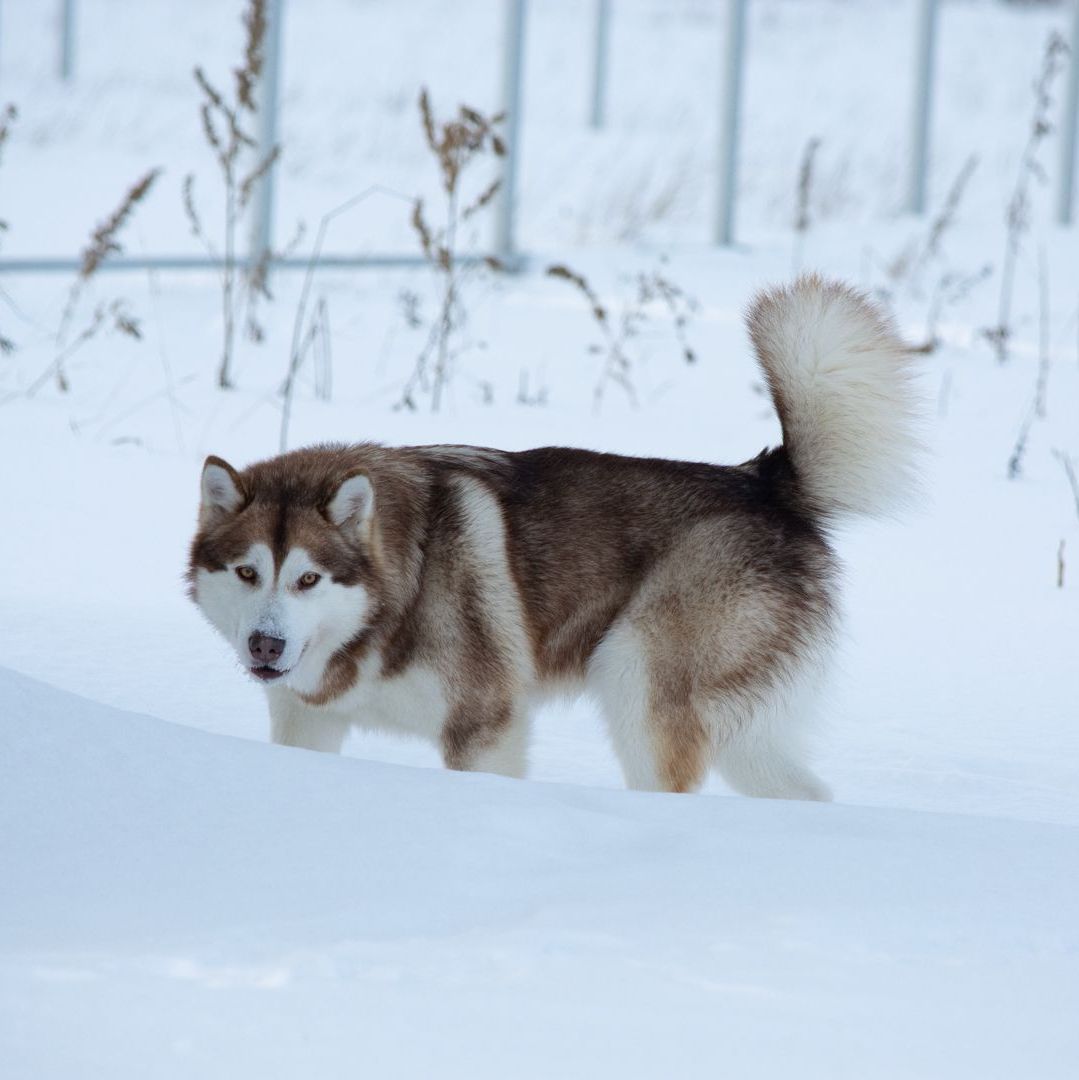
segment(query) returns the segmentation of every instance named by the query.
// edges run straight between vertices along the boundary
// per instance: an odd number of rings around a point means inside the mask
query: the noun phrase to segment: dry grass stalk
[[[265,0],[252,0],[243,16],[245,35],[244,64],[239,68],[234,70],[237,102],[253,114],[257,111],[255,96],[258,84],[262,74],[264,58],[263,49],[267,31]]]
[[[1059,449],[1054,449],[1053,454],[1061,464],[1067,477],[1074,501],[1077,518],[1079,518],[1079,473],[1077,473],[1076,461],[1072,456]]]
[[[78,275],[81,280],[88,280],[110,254],[119,254],[122,250],[117,239],[118,234],[137,206],[145,197],[160,174],[162,169],[153,169],[143,176],[126,194],[122,202],[108,219],[96,228],[91,235],[90,242],[82,253]]]
[[[9,103],[0,112],[0,153],[4,146],[9,137],[11,128],[18,115],[16,107]],[[15,343],[5,335],[0,334],[0,355],[10,355],[15,349]],[[0,219],[0,235],[8,230],[8,222],[4,219]],[[6,294],[3,294],[6,301]]]
[[[9,137],[11,128],[18,115],[17,107],[13,104],[9,102],[0,113],[0,151],[2,151],[6,142]]]
[[[696,362],[697,354],[688,341],[687,330],[691,316],[695,314],[700,307],[697,301],[659,271],[655,271],[643,279],[643,291],[659,298],[666,306],[671,317],[671,323],[685,363],[692,364]],[[652,296],[645,295],[642,302],[647,302]]]
[[[978,163],[978,155],[971,155],[966,160],[953,181],[941,207],[930,223],[923,240],[915,237],[883,268],[886,275],[895,287],[905,278],[912,291],[919,292],[923,270],[941,257],[944,238],[955,224],[962,201]],[[936,329],[943,310],[962,299],[992,274],[992,267],[987,264],[971,275],[952,270],[942,271],[931,292],[926,322],[926,339],[913,350],[922,353],[932,353],[939,345]],[[890,302],[893,297],[893,289],[881,289],[882,297]]]
[[[72,353],[93,337],[111,319],[115,330],[137,340],[141,338],[137,321],[126,314],[125,301],[117,300],[98,306],[89,320],[72,342],[68,343],[70,328],[84,290],[110,256],[122,253],[119,235],[138,207],[146,198],[162,170],[156,168],[149,171],[130,188],[112,214],[95,228],[81,254],[79,269],[69,291],[55,337],[56,357],[48,370],[55,378],[59,389],[65,393],[69,388],[65,363]]]
[[[271,302],[273,298],[269,288],[269,274],[272,252],[268,249],[261,253],[257,260],[247,268],[247,288],[245,292],[246,309],[245,330],[247,339],[259,345],[264,339],[264,331],[257,314],[258,303],[261,298]]]
[[[669,218],[686,198],[687,188],[692,182],[694,167],[691,156],[683,155],[662,167],[651,161],[631,176],[622,178],[622,183],[598,194],[598,203],[579,225],[581,243],[589,240],[591,225],[601,222],[620,244],[640,240],[647,227]]]
[[[279,434],[279,448],[282,453],[287,449],[288,435],[296,384],[309,353],[314,355],[316,363],[315,388],[317,397],[329,401],[332,387],[332,358],[330,350],[328,306],[324,298],[318,300],[310,317],[308,311],[316,273],[320,264],[324,245],[330,226],[338,217],[377,194],[387,195],[407,201],[411,201],[399,193],[378,185],[373,185],[325,214],[321,219],[307,265],[294,319],[288,366],[280,392],[283,398],[281,423]]]
[[[1040,322],[1040,339],[1039,358],[1033,403],[1019,433],[1008,467],[1009,479],[1016,479],[1020,474],[1030,432],[1036,419],[1044,419],[1047,412],[1047,393],[1051,359],[1050,340],[1050,326],[1047,259],[1044,244],[1039,252]]]
[[[1053,454],[1060,462],[1065,472],[1071,491],[1074,500],[1077,518],[1079,518],[1079,474],[1077,474],[1075,460],[1069,455],[1058,449],[1054,449]],[[1063,588],[1065,575],[1065,540],[1061,538],[1057,556],[1057,588]]]
[[[939,255],[944,237],[956,221],[963,196],[979,163],[979,158],[975,153],[967,158],[953,182],[938,213],[931,223],[919,262],[923,264]]]
[[[263,335],[254,313],[258,297],[271,298],[266,286],[269,254],[260,252],[260,263],[246,268],[243,280],[245,296],[240,294],[242,262],[236,254],[236,232],[258,184],[278,162],[281,146],[275,146],[249,164],[250,151],[258,149],[256,140],[244,127],[258,113],[257,92],[263,72],[266,29],[266,0],[249,0],[242,19],[245,30],[243,65],[234,69],[231,99],[213,84],[200,66],[192,74],[201,93],[200,116],[204,137],[218,164],[223,187],[224,207],[221,274],[223,334],[221,356],[217,374],[217,385],[226,390],[234,385],[232,372],[236,329],[240,305],[246,301],[248,309],[248,333],[252,340],[261,341]],[[183,185],[183,207],[193,235],[202,242],[211,256],[217,258],[216,245],[211,241],[196,207],[193,173],[186,176]]]
[[[606,308],[585,277],[561,263],[547,267],[547,276],[565,281],[580,292],[587,300],[592,316],[604,339],[604,347],[590,346],[589,352],[604,354],[604,364],[593,393],[594,406],[598,409],[601,404],[606,384],[609,380],[622,387],[633,405],[637,404],[636,390],[632,380],[633,364],[625,350],[626,339],[634,332],[632,320],[623,320],[620,329],[616,330]]]
[[[1006,362],[1009,354],[1009,343],[1012,335],[1011,314],[1015,268],[1023,237],[1029,229],[1032,206],[1031,186],[1034,182],[1045,183],[1047,176],[1038,156],[1041,145],[1053,130],[1050,116],[1053,100],[1050,93],[1055,77],[1062,68],[1068,48],[1062,36],[1054,30],[1048,38],[1039,75],[1034,85],[1035,103],[1028,139],[1021,157],[1017,180],[1006,210],[1006,233],[997,324],[983,330],[983,334],[993,347],[999,362]]]
[[[943,273],[935,285],[928,308],[926,322],[926,335],[924,343],[916,347],[912,351],[928,354],[933,352],[939,347],[940,341],[938,330],[940,320],[943,313],[947,308],[961,301],[992,275],[992,266],[986,263],[976,272],[968,275],[951,271]]]
[[[247,267],[246,288],[242,291],[245,307],[244,327],[245,335],[249,341],[260,344],[265,340],[265,331],[259,316],[259,306],[262,301],[271,302],[274,298],[269,286],[269,275],[272,263],[277,254],[267,248]],[[279,252],[280,258],[287,258],[297,250],[306,234],[306,227],[303,222],[299,222],[292,237]]]
[[[56,378],[59,389],[65,392],[70,388],[65,373],[66,362],[79,349],[105,328],[138,341],[142,340],[141,324],[127,309],[127,300],[117,298],[108,303],[98,303],[87,322],[76,336],[60,350],[52,363],[26,390],[26,396],[31,397],[52,378]]]
[[[914,240],[886,269],[893,282],[908,274],[910,281],[916,289],[925,266],[941,258],[944,238],[956,222],[961,202],[980,159],[973,154],[966,160],[953,181],[940,209],[930,223],[924,242]],[[931,292],[926,319],[926,334],[924,342],[911,351],[928,354],[934,352],[939,346],[938,325],[944,310],[964,299],[978,286],[992,275],[992,266],[986,263],[976,272],[969,274],[953,270],[945,270],[941,272]]]
[[[792,266],[792,272],[796,275],[800,272],[805,239],[811,226],[811,214],[810,209],[815,159],[822,141],[819,137],[815,136],[809,139],[804,149],[798,175],[795,218],[794,223],[795,239]]]
[[[195,179],[194,174],[186,174],[182,182],[182,202],[184,213],[193,236],[200,240],[212,256],[216,255],[212,242],[204,229],[194,196],[194,187]]]
[[[1035,413],[1040,420],[1047,416],[1047,395],[1051,358],[1050,335],[1050,305],[1048,261],[1045,247],[1043,243],[1039,249],[1039,294],[1040,298],[1039,315],[1039,359],[1035,398]]]
[[[696,363],[696,354],[689,344],[686,331],[690,315],[697,310],[697,302],[659,270],[636,275],[634,293],[624,304],[616,321],[583,275],[560,263],[547,268],[546,275],[566,282],[583,295],[603,338],[603,346],[590,346],[589,352],[604,355],[604,363],[593,392],[594,407],[599,410],[608,382],[620,386],[634,406],[639,403],[633,377],[636,360],[628,347],[637,336],[648,317],[647,306],[657,301],[663,302],[668,309],[683,360],[687,363]]]
[[[516,398],[517,404],[528,406],[546,406],[548,402],[548,388],[541,384],[534,392],[530,388],[529,372],[522,368],[519,378],[518,392]]]
[[[11,128],[18,115],[15,105],[8,103],[0,113],[0,153],[2,153],[3,148],[9,137]],[[8,224],[6,220],[0,218],[0,232],[6,232],[8,228]],[[1,342],[7,339],[0,339]]]
[[[418,329],[423,325],[422,308],[422,301],[420,295],[412,289],[402,288],[398,294],[397,300],[405,323],[408,328],[413,330]]]
[[[1007,467],[1007,475],[1010,480],[1016,480],[1021,476],[1023,463],[1027,448],[1031,429],[1035,418],[1035,411],[1032,407],[1027,414],[1019,430]]]
[[[489,117],[468,106],[460,105],[456,117],[441,122],[435,117],[427,88],[422,88],[418,103],[420,122],[426,143],[437,164],[445,199],[441,225],[432,225],[422,198],[414,200],[409,220],[423,255],[440,282],[441,301],[426,342],[403,389],[398,407],[415,409],[420,391],[429,395],[432,411],[438,411],[457,355],[456,339],[468,316],[462,300],[462,287],[469,273],[469,264],[462,262],[458,250],[459,228],[491,204],[501,185],[496,178],[470,199],[465,199],[462,182],[467,169],[485,156],[504,157],[506,147],[498,129],[505,116],[501,113]],[[480,269],[501,270],[501,264],[490,258],[477,265]]]

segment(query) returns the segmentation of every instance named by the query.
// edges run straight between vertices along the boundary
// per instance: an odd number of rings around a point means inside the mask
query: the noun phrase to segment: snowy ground
[[[0,676],[0,701],[21,720],[5,731],[0,781],[20,817],[0,834],[7,911],[0,930],[0,1028],[6,1077],[165,1077],[684,1076],[1065,1077],[1079,1052],[1075,1023],[1079,834],[1075,828],[899,810],[650,796],[441,773],[300,753],[209,735],[90,703],[11,674]]]
[[[597,135],[583,127],[589,4],[533,4],[519,234],[532,270],[473,290],[465,350],[443,412],[393,410],[425,332],[406,327],[397,297],[412,289],[429,317],[435,289],[422,271],[319,275],[333,330],[333,401],[321,403],[302,379],[290,444],[333,438],[528,446],[555,442],[635,453],[733,462],[777,438],[739,317],[757,286],[789,275],[795,167],[807,136],[824,136],[804,264],[889,292],[905,334],[921,341],[931,291],[943,273],[995,272],[942,317],[943,347],[926,358],[927,500],[909,520],[852,527],[837,538],[847,569],[847,624],[818,761],[838,800],[828,807],[741,801],[713,782],[699,799],[627,795],[588,703],[546,710],[536,729],[532,784],[444,774],[425,745],[357,735],[342,761],[265,746],[264,704],[184,597],[181,581],[203,455],[214,451],[240,464],[274,452],[299,275],[278,275],[263,346],[241,345],[236,392],[212,388],[220,332],[216,283],[210,275],[103,275],[82,305],[124,295],[145,325],[143,343],[102,336],[72,359],[70,393],[24,391],[50,363],[67,280],[4,276],[0,329],[19,349],[0,361],[0,1071],[4,1077],[565,1075],[907,1077],[1070,1077],[1079,1073],[1079,513],[1054,449],[1079,457],[1079,243],[1045,224],[1048,190],[1036,186],[1033,228],[1017,269],[1015,355],[1000,367],[977,332],[995,319],[1004,206],[1025,137],[1040,49],[1065,8],[954,1],[943,6],[933,206],[969,153],[980,163],[941,254],[914,279],[889,280],[882,267],[928,224],[898,216],[913,3],[755,0],[738,251],[708,249],[717,6],[704,0],[620,0],[616,12],[610,127]],[[238,4],[86,0],[79,81],[66,90],[52,81],[48,4],[5,4],[0,88],[22,111],[0,162],[4,255],[75,252],[133,179],[154,164],[168,169],[123,239],[129,251],[193,251],[178,201],[182,175],[194,169],[208,200],[214,172],[200,141],[191,65],[222,74],[237,53]],[[313,1],[291,5],[278,226],[283,235],[373,183],[434,194],[412,104],[423,81],[441,105],[495,103],[496,3]],[[688,330],[699,363],[683,364],[659,309],[636,345],[637,408],[612,386],[597,413],[591,397],[601,363],[586,309],[566,286],[537,272],[559,260],[585,272],[612,305],[665,256],[667,274],[702,302]],[[386,197],[343,219],[332,250],[410,249],[406,206]],[[1005,469],[1033,401],[1039,356],[1038,251],[1044,245],[1049,299],[1047,416],[1032,423],[1019,479]],[[522,376],[547,404],[517,401]]]

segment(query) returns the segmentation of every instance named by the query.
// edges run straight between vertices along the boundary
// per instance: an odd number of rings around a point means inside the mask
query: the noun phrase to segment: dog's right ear
[[[351,527],[357,534],[367,535],[370,529],[374,506],[374,494],[372,485],[367,475],[363,473],[354,473],[341,483],[326,509],[327,516],[339,528]]]
[[[212,523],[239,510],[245,500],[239,476],[235,470],[223,459],[212,455],[207,458],[202,472],[201,487],[200,524],[204,526]]]

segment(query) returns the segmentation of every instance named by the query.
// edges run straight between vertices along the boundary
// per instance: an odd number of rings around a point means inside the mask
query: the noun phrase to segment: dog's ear
[[[374,494],[372,486],[367,474],[357,473],[348,477],[341,483],[326,509],[327,516],[338,527],[347,527],[361,533],[366,532],[370,524],[374,508]]]
[[[200,522],[205,525],[232,514],[240,509],[244,501],[244,496],[239,476],[229,464],[219,457],[209,455],[204,465],[201,482]]]

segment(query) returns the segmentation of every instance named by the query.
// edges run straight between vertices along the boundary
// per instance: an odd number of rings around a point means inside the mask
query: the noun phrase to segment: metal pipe
[[[729,247],[734,241],[734,215],[737,190],[739,129],[744,56],[746,0],[727,0],[726,36],[723,59],[720,117],[716,223],[714,237],[716,244]]]
[[[916,66],[913,95],[908,184],[906,207],[910,213],[922,214],[926,209],[927,170],[934,77],[934,59],[937,30],[938,0],[920,0],[916,36]]]
[[[596,0],[595,15],[594,46],[590,114],[590,124],[592,128],[599,129],[604,126],[606,115],[606,96],[608,73],[608,62],[610,27],[610,0]]]
[[[103,260],[96,272],[129,272],[153,270],[172,271],[220,271],[224,265],[223,259],[206,256],[126,256]],[[373,269],[417,267],[428,265],[428,261],[423,255],[381,253],[362,256],[346,255],[320,255],[317,264],[319,268],[334,269]],[[0,274],[74,272],[82,265],[81,259],[66,257],[0,258]],[[278,256],[270,258],[272,268],[285,270],[308,269],[311,258],[304,256]],[[469,265],[481,262],[487,257],[479,254],[456,256],[458,261]],[[238,266],[245,267],[251,265],[247,259],[237,259]]]
[[[1068,84],[1061,117],[1060,165],[1058,181],[1057,219],[1060,225],[1072,224],[1075,181],[1077,130],[1079,126],[1079,0],[1074,0],[1074,6],[1070,44]]]
[[[74,73],[75,45],[75,14],[76,0],[62,0],[61,13],[60,59],[59,68],[60,78],[65,81],[70,81]]]
[[[281,51],[282,27],[284,16],[284,0],[266,0],[266,25],[263,43],[263,68],[257,92],[259,130],[257,139],[256,162],[263,162],[278,144],[279,75]],[[273,252],[273,224],[276,165],[264,172],[256,185],[253,196],[249,259],[251,265],[257,265],[267,254]]]
[[[525,30],[526,0],[504,0],[504,29],[502,71],[502,108],[505,113],[505,143],[506,149],[495,217],[495,253],[507,266],[513,266],[516,256],[515,226],[520,125],[522,76]]]

